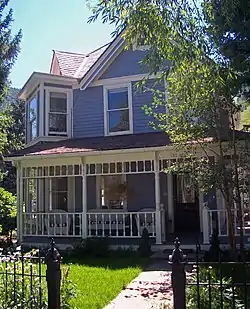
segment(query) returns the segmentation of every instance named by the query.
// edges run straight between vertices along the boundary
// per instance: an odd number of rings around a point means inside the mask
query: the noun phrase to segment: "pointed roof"
[[[106,50],[110,43],[109,43],[87,54],[69,52],[65,51],[53,50],[53,56],[51,66],[50,73],[58,73],[54,71],[54,65],[56,61],[59,67],[60,75],[65,76],[77,78],[82,78],[89,70],[99,58],[105,50]]]

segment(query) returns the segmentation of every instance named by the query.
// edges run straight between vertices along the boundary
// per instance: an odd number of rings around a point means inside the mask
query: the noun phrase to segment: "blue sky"
[[[49,71],[52,54],[53,49],[70,51],[75,52],[88,52],[95,49],[111,40],[110,34],[113,29],[108,24],[102,24],[100,20],[91,24],[87,24],[87,20],[91,13],[86,4],[86,0],[10,0],[9,6],[13,8],[14,14],[13,33],[17,31],[21,28],[23,33],[23,37],[21,45],[21,51],[11,73],[10,78],[13,87],[21,88],[33,71],[45,72]]]

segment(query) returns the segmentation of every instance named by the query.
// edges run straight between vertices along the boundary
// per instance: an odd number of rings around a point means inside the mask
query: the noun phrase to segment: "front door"
[[[174,191],[174,197],[175,203],[174,201],[175,232],[180,233],[192,233],[200,231],[199,208],[199,195],[193,184],[190,180],[188,173],[184,175],[174,175],[173,183]]]

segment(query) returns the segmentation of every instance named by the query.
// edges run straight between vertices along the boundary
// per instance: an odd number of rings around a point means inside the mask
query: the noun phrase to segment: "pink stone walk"
[[[133,309],[137,308],[144,309],[173,309],[172,300],[171,275],[171,271],[144,271],[135,279],[128,285],[126,289],[121,292],[111,303],[103,309]]]

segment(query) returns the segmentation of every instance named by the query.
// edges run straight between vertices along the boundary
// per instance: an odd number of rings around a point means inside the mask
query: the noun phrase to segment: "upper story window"
[[[50,92],[49,101],[49,134],[59,134],[66,135],[67,133],[67,125],[68,127],[67,120],[68,116],[67,99],[67,93]]]
[[[127,86],[107,87],[104,90],[104,95],[105,117],[105,134],[108,135],[124,134],[128,133],[132,133],[133,126],[132,121],[132,96],[131,85],[125,85]]]
[[[38,118],[38,106],[37,93],[29,102],[27,106],[27,112],[28,116],[27,123],[27,140],[31,141],[32,140],[37,137],[38,133],[38,128],[37,124]]]
[[[71,117],[72,95],[72,90],[66,89],[54,88],[50,87],[45,89],[46,93],[46,99],[45,116],[46,114],[45,129],[46,135],[51,136],[65,136],[69,137],[71,132]]]

